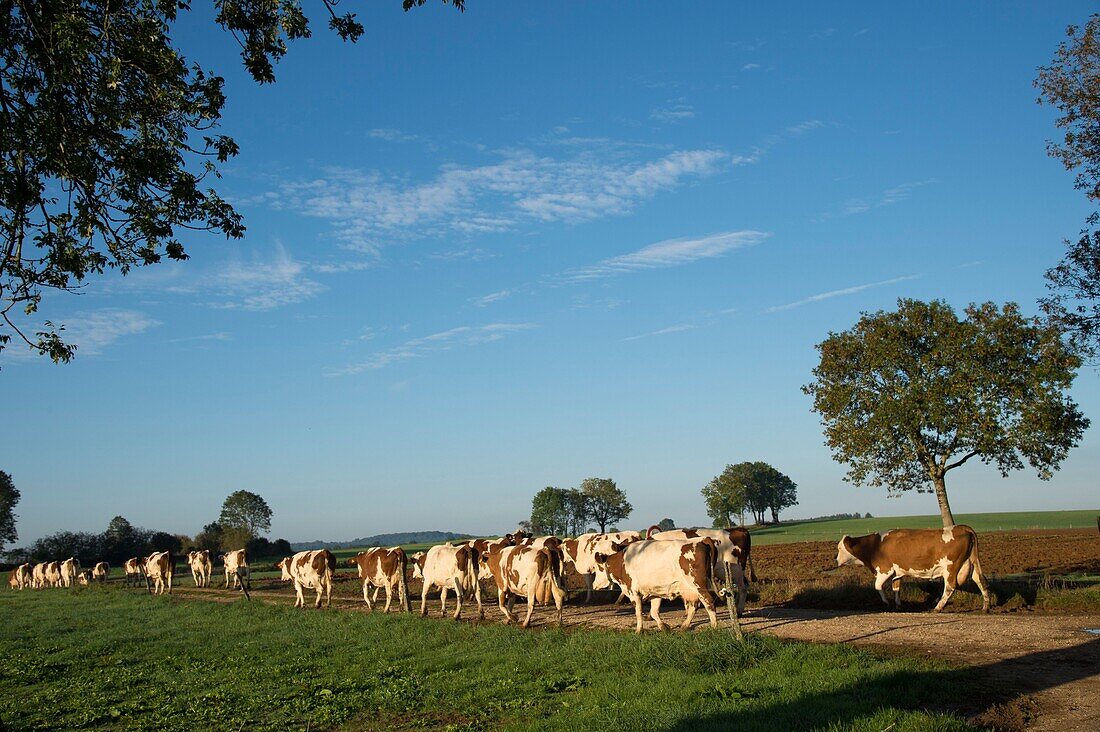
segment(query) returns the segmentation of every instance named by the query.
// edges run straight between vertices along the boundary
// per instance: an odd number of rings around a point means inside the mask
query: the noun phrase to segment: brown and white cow
[[[547,587],[555,602],[558,626],[562,625],[562,607],[566,595],[562,575],[562,553],[558,546],[551,544],[540,547],[523,545],[517,546],[494,546],[480,557],[481,568],[492,577],[498,592],[498,605],[508,624],[515,620],[512,610],[517,596],[525,596],[527,600],[527,614],[521,625],[524,629],[529,626],[538,594],[543,587]]]
[[[82,570],[78,575],[78,583],[83,586],[87,586],[91,583],[92,575],[92,570]]]
[[[957,588],[972,577],[983,595],[983,612],[988,612],[990,600],[977,552],[977,535],[970,526],[956,525],[942,529],[898,529],[856,537],[844,536],[838,544],[837,565],[860,564],[875,572],[875,587],[887,607],[892,606],[884,589],[888,582],[892,584],[894,605],[900,609],[900,590],[902,577],[913,577],[925,579],[944,578],[944,591],[933,611],[941,611]]]
[[[746,569],[754,582],[756,578],[751,559],[751,536],[745,528],[735,527],[720,529],[675,529],[661,532],[657,526],[653,526],[647,531],[646,538],[658,540],[680,540],[698,538],[712,538],[719,550],[719,558],[714,572],[716,581],[728,586],[732,585],[738,587],[737,604],[737,613],[743,613],[747,596]],[[731,566],[732,584],[727,578],[726,566],[737,564],[737,569]]]
[[[47,563],[42,562],[34,565],[32,569],[32,588],[36,589],[40,589],[47,586]]]
[[[196,587],[209,587],[211,577],[213,566],[209,549],[189,551],[187,555],[188,564]]]
[[[286,581],[293,581],[296,593],[295,607],[304,607],[304,589],[312,589],[316,591],[315,607],[319,609],[324,598],[326,608],[330,606],[333,579],[336,567],[335,556],[327,549],[299,552],[290,557],[286,557],[275,565],[281,570],[281,580]]]
[[[585,533],[573,539],[566,539],[562,543],[565,561],[571,563],[584,582],[586,593],[585,603],[590,603],[593,589],[608,589],[611,585],[607,583],[606,577],[597,563],[595,557],[597,553],[610,554],[614,552],[612,545],[616,543],[625,544],[640,540],[640,532],[629,531],[627,532],[599,533]]]
[[[386,601],[383,612],[388,614],[395,589],[399,598],[399,602],[406,612],[411,612],[411,608],[406,579],[408,559],[403,549],[396,547],[388,549],[377,547],[361,552],[346,560],[348,565],[358,567],[358,578],[362,581],[363,597],[369,611],[373,611],[373,605],[369,595],[371,587],[385,589]]]
[[[20,568],[16,567],[11,570],[9,574],[9,587],[13,590],[19,590],[23,589],[19,574]]]
[[[81,566],[79,560],[74,557],[70,557],[60,563],[60,582],[63,587],[72,587],[77,584],[78,576],[81,571]]]
[[[62,582],[61,563],[57,561],[53,561],[46,563],[45,575],[46,579],[46,585],[50,587],[60,587]]]
[[[123,566],[125,574],[125,584],[128,586],[138,586],[142,579],[143,571],[143,563],[141,557],[135,557],[125,560]]]
[[[662,599],[682,598],[686,611],[686,617],[680,628],[689,628],[694,617],[697,602],[701,602],[712,626],[717,626],[716,603],[713,572],[720,551],[713,539],[705,538],[670,540],[644,540],[632,543],[610,555],[599,553],[596,558],[611,582],[617,585],[634,604],[637,618],[636,633],[641,633],[643,626],[642,602],[646,599],[650,599],[650,614],[661,631],[668,627],[658,615]]]
[[[225,588],[229,588],[232,581],[233,588],[239,588],[242,575],[246,581],[250,581],[250,568],[248,562],[246,549],[240,549],[227,552],[221,556],[225,570]]]
[[[34,586],[33,567],[30,563],[25,563],[14,568],[13,573],[15,581],[14,589],[22,590]]]
[[[419,552],[412,557],[414,566],[413,574],[423,579],[420,616],[427,616],[427,594],[434,587],[440,588],[441,616],[446,614],[447,595],[450,590],[455,591],[457,605],[454,618],[460,620],[463,598],[471,591],[477,602],[479,619],[484,617],[481,595],[478,586],[477,550],[469,546],[455,546],[448,543],[431,547],[426,553]]]
[[[169,550],[162,552],[156,552],[144,558],[141,565],[142,572],[145,577],[147,589],[153,594],[171,593],[176,564],[175,558]]]
[[[91,577],[94,580],[104,584],[108,579],[110,571],[109,563],[102,561],[95,564],[92,570]]]

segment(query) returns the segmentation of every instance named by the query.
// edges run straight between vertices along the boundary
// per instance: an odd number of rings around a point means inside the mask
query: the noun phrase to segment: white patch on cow
[[[879,532],[879,536],[883,539],[887,537],[891,532],[891,530],[886,530],[888,531]]]
[[[944,543],[948,543],[954,540],[954,526],[944,527],[942,534],[942,538]]]
[[[949,573],[949,569],[952,563],[947,557],[941,557],[935,564],[930,567],[924,568],[917,568],[903,569],[895,562],[890,570],[891,574],[898,577],[912,577],[922,579],[933,579],[946,577]]]

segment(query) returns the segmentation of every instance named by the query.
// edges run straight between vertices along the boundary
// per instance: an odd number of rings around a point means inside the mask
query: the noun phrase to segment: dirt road
[[[974,670],[984,703],[958,711],[972,715],[982,712],[976,721],[1006,729],[1094,731],[1100,729],[1100,635],[1088,634],[1086,628],[1100,629],[1100,612],[1083,615],[1049,615],[1022,613],[983,615],[979,613],[863,612],[762,607],[750,608],[742,623],[743,630],[809,642],[850,643],[896,653],[918,654],[941,659]],[[564,617],[565,627],[595,627],[633,631],[635,618],[632,606],[595,602],[591,605],[568,604]],[[259,582],[251,595],[257,601],[291,604],[294,598],[289,588],[270,582]],[[176,588],[176,596],[225,602],[241,598],[240,594],[220,590],[184,588]],[[333,609],[366,611],[362,601],[340,591],[333,600]],[[674,627],[685,617],[678,603],[666,603],[661,618]],[[532,624],[543,628],[553,623],[553,615],[544,608],[538,608]],[[501,622],[494,600],[485,604],[486,622]],[[466,603],[463,618],[475,619],[476,607]],[[438,600],[429,599],[431,618],[438,618]],[[705,613],[696,614],[695,628],[705,623]],[[654,627],[647,614],[644,625],[648,631]]]

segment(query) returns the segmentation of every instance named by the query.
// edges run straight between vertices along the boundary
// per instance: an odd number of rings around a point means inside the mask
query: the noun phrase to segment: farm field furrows
[[[935,660],[886,656],[844,645],[801,644],[757,634],[739,643],[726,630],[643,635],[586,629],[525,631],[492,623],[474,624],[352,612],[300,610],[258,601],[201,602],[149,596],[112,585],[72,591],[5,593],[0,599],[5,622],[0,631],[0,719],[12,730],[101,727],[138,730],[461,729],[788,729],[818,727],[875,730],[968,729],[966,714],[979,709],[967,672]]]
[[[859,519],[836,519],[813,521],[795,521],[752,529],[754,546],[773,544],[812,541],[831,541],[834,545],[842,535],[858,535],[898,528],[939,528],[942,524],[939,515],[922,516],[878,517]],[[969,525],[981,535],[987,532],[1058,529],[1092,529],[1095,536],[1100,509],[1084,510],[961,514],[955,515],[956,523]]]

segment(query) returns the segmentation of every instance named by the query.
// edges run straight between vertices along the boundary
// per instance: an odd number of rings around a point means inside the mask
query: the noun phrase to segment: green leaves
[[[756,521],[763,523],[765,510],[772,509],[773,519],[778,520],[778,511],[797,504],[797,485],[788,477],[766,462],[758,461],[727,465],[724,471],[709,482],[702,490],[708,513],[719,528],[734,525],[733,517],[741,514],[747,509],[751,509]]]
[[[857,484],[886,485],[891,491],[928,490],[950,470],[975,457],[998,467],[1004,475],[1028,462],[1045,480],[1078,442],[1089,422],[1066,394],[1081,360],[1063,343],[1056,327],[1023,317],[1015,303],[970,305],[961,321],[950,306],[941,301],[898,300],[898,311],[866,314],[848,331],[833,333],[817,347],[822,356],[811,383],[802,390],[814,398],[814,410],[822,415],[826,439],[835,459],[849,465],[848,479]]]

